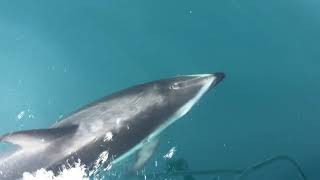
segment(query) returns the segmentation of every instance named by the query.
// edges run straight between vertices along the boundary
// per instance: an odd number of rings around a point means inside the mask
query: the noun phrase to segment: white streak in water
[[[25,115],[25,111],[21,111],[17,116],[18,120],[21,120]]]
[[[177,150],[176,151],[176,147],[172,147],[169,151],[169,152],[162,157],[165,159],[171,159],[174,155]]]

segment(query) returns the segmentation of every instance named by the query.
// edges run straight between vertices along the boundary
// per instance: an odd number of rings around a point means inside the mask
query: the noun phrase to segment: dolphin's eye
[[[181,88],[180,87],[179,83],[175,83],[168,88],[174,90]]]

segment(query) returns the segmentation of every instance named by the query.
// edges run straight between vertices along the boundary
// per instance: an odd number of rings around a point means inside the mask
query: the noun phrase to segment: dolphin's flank
[[[0,158],[0,180],[9,180],[21,178],[24,172],[34,172],[39,169],[43,168],[57,173],[61,167],[67,164],[71,164],[80,159],[83,164],[90,168],[94,167],[96,161],[102,153],[108,152],[109,157],[105,164],[116,163],[134,153],[138,154],[137,155],[136,163],[132,167],[139,168],[148,160],[158,143],[157,139],[157,135],[163,130],[175,121],[186,114],[199,99],[210,89],[211,89],[224,79],[224,73],[188,75],[159,80],[139,85],[122,90],[88,105],[73,113],[51,127],[47,129],[38,129],[15,132],[0,136],[0,141],[7,142],[18,146],[18,148],[9,154]]]

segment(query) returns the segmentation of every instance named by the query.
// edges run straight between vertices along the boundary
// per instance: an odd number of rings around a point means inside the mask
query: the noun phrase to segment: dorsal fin
[[[28,130],[15,132],[6,134],[2,136],[0,136],[0,141],[6,142],[22,147],[22,148],[35,147],[46,144],[54,140],[66,135],[74,133],[77,129],[78,125],[72,125],[74,126],[61,127],[57,128],[41,129]]]

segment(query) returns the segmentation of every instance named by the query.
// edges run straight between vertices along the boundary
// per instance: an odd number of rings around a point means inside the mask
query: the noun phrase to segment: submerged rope
[[[278,155],[280,156],[276,156],[261,162],[246,169],[241,173],[238,179],[241,180],[245,180],[248,176],[251,173],[258,170],[263,168],[264,167],[274,163],[278,161],[286,161],[293,165],[295,167],[299,174],[301,178],[301,179],[305,180],[309,180],[308,179],[302,169],[297,162],[293,159],[286,155]]]
[[[141,179],[146,177],[144,176],[156,178],[155,179],[167,177],[187,176],[192,175],[196,176],[201,175],[231,175],[238,176],[237,179],[240,180],[245,180],[250,174],[267,166],[277,162],[278,161],[286,161],[294,166],[297,171],[299,174],[302,180],[308,180],[308,179],[302,169],[297,162],[293,159],[286,155],[280,155],[265,160],[261,162],[249,167],[245,169],[215,169],[209,170],[189,171],[178,171],[167,173],[157,173],[149,174],[142,176],[141,175]]]

